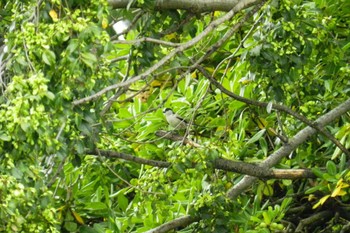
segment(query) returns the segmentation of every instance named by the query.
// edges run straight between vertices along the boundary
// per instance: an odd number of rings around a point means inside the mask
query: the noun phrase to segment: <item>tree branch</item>
[[[166,168],[170,166],[172,164],[171,163],[163,161],[154,160],[146,159],[123,153],[117,152],[116,151],[102,150],[97,149],[94,151],[87,151],[86,154],[96,155],[97,156],[99,155],[107,157],[123,159],[125,160],[134,162],[140,164],[150,165],[150,166]]]
[[[189,216],[183,216],[171,221],[161,225],[146,232],[144,233],[161,233],[169,231],[176,228],[181,227],[187,226],[194,222],[198,221],[200,219]]]
[[[143,38],[132,40],[116,40],[112,41],[113,43],[118,44],[139,44],[143,42],[149,42],[166,46],[175,47],[177,47],[182,44],[178,43],[175,43],[161,40],[148,37],[143,37]]]
[[[284,145],[272,154],[264,161],[262,162],[260,166],[266,168],[270,168],[277,164],[283,158],[289,155],[293,151],[301,144],[307,140],[307,138],[311,136],[317,132],[316,129],[309,126],[300,131]],[[335,119],[346,113],[348,111],[350,111],[350,98],[337,107],[319,118],[313,123],[322,127],[328,124]],[[250,176],[245,176],[244,178],[227,192],[227,196],[232,199],[236,198],[240,194],[249,187],[250,187],[257,178]]]
[[[215,11],[228,11],[239,4],[243,4],[246,5],[255,1],[247,0],[156,0],[154,7],[155,10],[161,10],[180,9],[198,13],[200,12]],[[108,0],[108,3],[114,8],[124,8],[128,7],[130,0]],[[130,7],[136,8],[140,8],[143,6],[141,5],[134,4]]]
[[[256,164],[249,163],[237,161],[234,161],[222,158],[219,158],[214,161],[214,168],[236,173],[243,174],[248,174],[255,177],[259,178],[270,179],[292,179],[292,180],[304,178],[317,178],[310,169],[274,169],[264,168]]]
[[[315,176],[310,169],[271,169],[258,166],[260,165],[238,161],[229,160],[224,158],[219,158],[214,160],[213,164],[215,169],[218,169],[230,172],[249,175],[263,179],[292,179],[311,178],[315,178]],[[117,158],[122,159],[140,164],[150,165],[155,167],[166,168],[170,167],[173,163],[162,161],[147,159],[142,158],[127,154],[114,151],[96,149],[95,151],[89,151],[85,153],[98,156],[103,156],[111,158]],[[184,140],[182,136],[179,140],[180,141]]]

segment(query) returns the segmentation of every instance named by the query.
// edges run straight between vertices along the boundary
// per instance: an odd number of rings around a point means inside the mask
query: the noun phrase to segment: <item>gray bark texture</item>
[[[250,5],[249,3],[255,1],[247,0],[156,0],[154,5],[154,9],[160,10],[179,9],[184,10],[188,10],[194,12],[229,11],[238,5]],[[137,1],[127,0],[108,0],[108,3],[114,8],[139,8],[143,6],[137,6]]]

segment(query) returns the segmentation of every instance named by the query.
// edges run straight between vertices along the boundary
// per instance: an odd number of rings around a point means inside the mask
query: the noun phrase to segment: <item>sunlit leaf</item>
[[[42,56],[43,61],[48,65],[52,66],[55,65],[56,61],[56,56],[54,52],[50,50],[45,50]]]
[[[52,9],[49,11],[49,14],[53,21],[56,22],[58,21],[58,15],[56,11]]]
[[[348,193],[341,188],[343,187],[336,187],[333,191],[331,195],[331,197],[342,196],[346,195]]]
[[[106,29],[108,26],[108,20],[105,18],[103,18],[102,23],[102,25],[101,25],[103,29]]]
[[[257,133],[251,138],[248,140],[246,144],[249,145],[247,144],[251,144],[257,141],[265,134],[266,130],[267,129],[263,129],[261,130]]]
[[[264,211],[262,214],[264,219],[264,222],[269,225],[271,223],[271,219],[268,213]]]
[[[5,141],[10,141],[11,139],[12,138],[8,135],[2,132],[0,132],[0,140]]]
[[[81,57],[83,62],[88,66],[91,68],[93,68],[93,67],[97,61],[97,59],[95,55],[91,53],[87,53],[85,52],[86,53],[81,53]]]
[[[331,195],[327,195],[323,197],[314,205],[313,206],[312,208],[315,209],[320,206],[324,204],[328,199],[330,196]]]

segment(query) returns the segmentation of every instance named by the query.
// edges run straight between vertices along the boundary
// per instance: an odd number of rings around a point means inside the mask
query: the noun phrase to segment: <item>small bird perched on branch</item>
[[[182,118],[172,111],[173,110],[169,108],[165,108],[163,112],[166,118],[166,119],[170,126],[176,129],[186,129],[188,125],[189,125],[187,121]]]

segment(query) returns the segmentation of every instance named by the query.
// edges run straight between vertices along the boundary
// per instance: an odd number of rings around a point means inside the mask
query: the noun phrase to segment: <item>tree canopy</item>
[[[350,172],[350,114],[350,0],[287,0],[195,1],[115,0],[89,1],[73,0],[61,1],[57,0],[25,1],[0,1],[0,153],[0,232],[80,232],[84,233],[125,232],[349,232]],[[186,130],[169,127],[163,113],[164,108],[169,108],[188,121]]]

